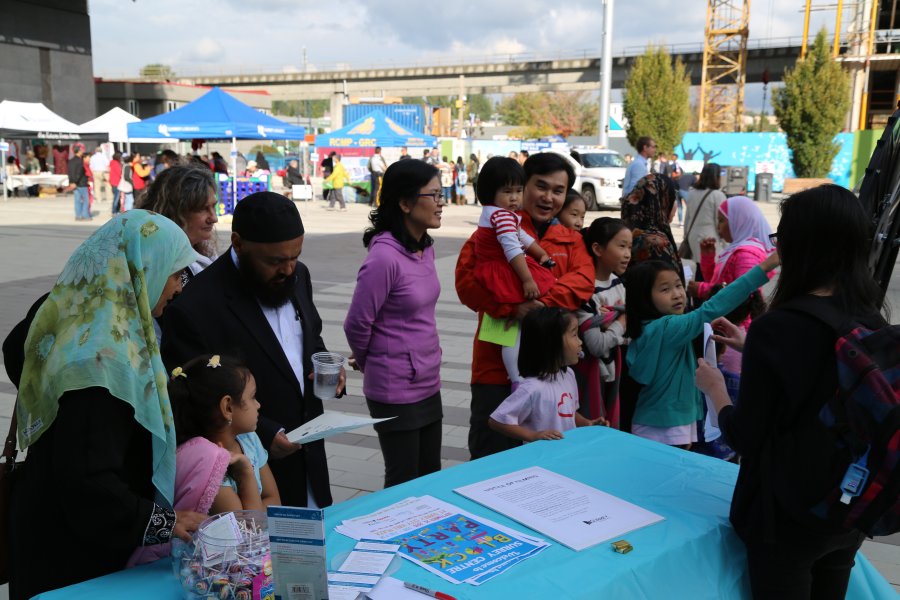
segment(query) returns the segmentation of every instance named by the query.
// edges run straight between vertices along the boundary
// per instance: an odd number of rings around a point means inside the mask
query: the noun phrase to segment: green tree
[[[474,113],[479,120],[483,121],[489,121],[494,111],[494,104],[485,94],[472,94],[467,97],[467,113]],[[468,114],[466,116],[468,119]]]
[[[841,131],[850,107],[849,88],[849,76],[832,57],[825,30],[821,29],[806,58],[798,60],[793,69],[785,72],[784,85],[773,93],[772,104],[779,124],[786,134],[788,147],[792,150],[792,163],[797,177],[826,177],[839,148],[833,138]]]
[[[274,115],[290,117],[300,116],[307,118],[322,118],[326,111],[330,109],[330,102],[326,100],[273,100],[272,105],[272,111]]]
[[[639,137],[650,136],[656,141],[659,153],[670,153],[681,140],[688,127],[690,118],[690,77],[680,59],[673,61],[665,48],[648,46],[644,54],[637,57],[625,83],[623,112],[628,122],[626,129],[627,140],[634,147]]]
[[[141,77],[150,79],[167,81],[175,78],[175,73],[169,65],[157,64],[148,64],[141,68],[139,72]]]

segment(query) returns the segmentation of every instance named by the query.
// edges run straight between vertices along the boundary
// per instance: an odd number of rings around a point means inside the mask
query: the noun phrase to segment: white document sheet
[[[454,491],[550,537],[576,551],[582,550],[632,531],[663,520],[661,516],[574,480],[539,467],[532,467],[456,489]]]
[[[396,417],[374,419],[367,417],[331,411],[325,411],[322,415],[300,426],[287,434],[288,440],[296,444],[302,444],[322,439],[344,432],[368,425],[391,419]]]
[[[713,330],[709,323],[705,323],[703,335],[704,349],[704,360],[714,368],[717,364],[717,355],[715,346],[715,342],[712,338]],[[703,394],[708,410],[706,420],[707,430],[711,427],[715,430],[708,433],[712,434],[718,434],[713,437],[707,434],[707,440],[713,440],[719,438],[718,430],[718,420],[714,404],[707,394]]]

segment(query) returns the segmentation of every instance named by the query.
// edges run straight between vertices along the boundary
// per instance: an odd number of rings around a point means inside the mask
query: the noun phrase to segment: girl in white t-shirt
[[[591,421],[578,412],[579,404],[578,388],[573,371],[568,367],[578,362],[582,346],[578,333],[578,324],[574,315],[560,308],[544,307],[530,312],[522,321],[521,334],[521,347],[518,359],[518,368],[523,379],[517,388],[490,416],[489,423],[491,428],[512,438],[527,441],[562,439],[564,432],[576,427],[608,423],[602,416]]]

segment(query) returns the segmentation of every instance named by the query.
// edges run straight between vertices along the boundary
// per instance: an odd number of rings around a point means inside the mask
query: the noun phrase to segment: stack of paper
[[[478,585],[496,576],[518,563],[539,553],[550,545],[544,540],[519,532],[473,514],[430,496],[411,497],[373,513],[344,521],[335,530],[354,539],[375,539],[399,544],[401,556],[454,583],[467,583]]]
[[[354,548],[336,571],[328,573],[328,588],[329,600],[356,600],[360,594],[364,595],[373,590],[387,569],[399,549],[399,545],[395,544],[369,540],[361,540]]]

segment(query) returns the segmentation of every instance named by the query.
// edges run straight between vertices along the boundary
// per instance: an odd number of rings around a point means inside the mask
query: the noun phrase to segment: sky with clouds
[[[563,3],[534,0],[502,0],[442,2],[424,2],[413,0],[332,0],[327,2],[302,0],[89,0],[95,75],[110,77],[136,76],[141,66],[152,62],[172,65],[178,75],[239,71],[260,72],[292,71],[302,68],[304,46],[310,69],[327,69],[338,64],[356,66],[381,64],[450,63],[457,59],[507,54],[530,53],[545,55],[583,51],[599,56],[603,10],[601,0],[569,0]],[[649,44],[702,44],[706,2],[702,0],[620,0],[615,4],[613,51]],[[802,35],[804,0],[752,0],[750,39]],[[834,19],[834,13],[813,13],[812,30]]]

